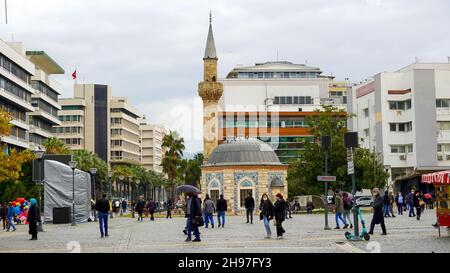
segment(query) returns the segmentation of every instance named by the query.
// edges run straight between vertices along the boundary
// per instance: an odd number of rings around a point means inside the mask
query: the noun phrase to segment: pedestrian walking
[[[249,223],[252,224],[253,222],[253,213],[255,206],[255,201],[251,193],[248,193],[248,195],[246,199],[245,198],[245,203],[247,222],[245,223]]]
[[[39,207],[35,198],[31,198],[30,201],[30,206],[28,210],[27,221],[29,224],[29,234],[32,236],[30,240],[36,240],[38,239],[37,234],[38,233],[37,228],[37,222],[40,222],[40,212]]]
[[[308,214],[312,214],[314,209],[314,206],[312,201],[308,201],[306,205],[307,213]],[[294,207],[295,209],[295,205],[294,203]],[[297,203],[299,202],[297,201],[296,201]]]
[[[383,205],[384,217],[391,217],[390,212],[390,207],[389,209],[390,203],[390,199],[388,193],[388,191],[385,191],[383,198]]]
[[[109,217],[108,217],[110,209],[110,205],[108,199],[106,198],[106,194],[102,193],[102,198],[97,200],[95,206],[95,207],[98,212],[99,226],[101,237],[101,238],[109,236],[108,231],[108,221]]]
[[[147,205],[147,208],[150,214],[150,221],[154,221],[154,213],[157,208],[157,206],[155,202],[151,199],[150,199]]]
[[[398,192],[396,197],[395,198],[395,203],[397,204],[398,212],[399,215],[403,215],[404,198],[401,192]]]
[[[14,222],[15,212],[15,208],[12,203],[13,202],[9,202],[9,204],[7,212],[8,223],[8,227],[6,231],[9,232],[11,227],[13,230],[11,231],[16,231],[16,228]]]
[[[173,207],[173,203],[171,199],[170,198],[167,202],[167,212],[166,219],[170,219],[168,218],[172,219],[172,214],[171,214]]]
[[[339,222],[339,220],[341,220],[344,226],[343,227],[345,230],[348,226],[348,225],[342,215],[344,211],[343,205],[343,201],[342,196],[339,189],[336,189],[335,192],[334,196],[335,202],[335,219],[336,225],[335,229],[340,229]]]
[[[421,196],[419,191],[415,191],[413,199],[413,205],[416,209],[416,219],[419,221],[422,213],[423,205],[424,202]]]
[[[7,227],[8,220],[7,219],[8,209],[6,203],[3,203],[0,207],[0,217],[2,221],[3,226],[3,230],[5,230]]]
[[[208,194],[206,194],[205,199],[203,203],[203,207],[204,219],[205,228],[208,228],[209,222],[211,222],[211,227],[214,228],[214,222],[213,215],[216,209],[216,207],[214,203],[215,202],[211,200]]]
[[[372,192],[374,196],[373,209],[373,217],[371,223],[369,234],[373,235],[373,232],[376,224],[380,224],[382,229],[382,235],[387,235],[384,219],[383,211],[384,203],[383,197],[381,197],[380,193],[378,188],[374,188]]]
[[[196,194],[190,193],[186,193],[189,197],[187,205],[187,213],[188,218],[187,223],[187,239],[184,241],[188,242],[192,241],[193,242],[199,242],[201,241],[200,237],[199,226],[202,225],[202,215],[201,204],[200,200]],[[195,238],[196,239],[192,240],[192,233],[194,234]]]
[[[286,199],[285,201],[286,205],[285,218],[288,219],[292,219],[291,206],[289,199]]]
[[[138,201],[137,202],[135,206],[135,210],[138,214],[138,221],[143,221],[143,211],[145,207],[146,203],[145,205],[144,197],[142,196],[140,196]]]
[[[121,204],[122,208],[122,212],[125,213],[126,213],[127,207],[127,201],[124,199],[123,199]]]
[[[389,210],[391,217],[395,218],[396,216],[394,214],[393,207],[395,202],[395,198],[391,190],[388,195],[389,199]]]
[[[347,220],[350,225],[350,228],[353,228],[352,220],[351,219],[350,214],[353,207],[353,202],[349,196],[350,195],[346,192],[345,192],[342,194],[343,198],[343,205],[344,213],[343,217],[346,222]]]
[[[218,227],[220,227],[224,228],[225,223],[225,219],[227,208],[227,203],[222,194],[220,197],[217,203],[216,207],[217,211]]]
[[[260,207],[260,220],[263,220],[263,223],[266,230],[266,235],[265,239],[271,239],[271,233],[270,222],[273,218],[274,214],[274,210],[273,205],[269,198],[268,199],[268,195],[264,193],[261,198]]]
[[[285,232],[284,228],[282,226],[283,221],[286,219],[287,202],[283,199],[283,195],[281,193],[277,193],[276,196],[276,201],[274,204],[274,215],[276,223],[277,239],[282,239]]]
[[[414,193],[415,193],[414,189],[411,189],[411,191],[407,196],[407,201],[409,212],[409,217],[415,217],[416,215],[414,211]]]

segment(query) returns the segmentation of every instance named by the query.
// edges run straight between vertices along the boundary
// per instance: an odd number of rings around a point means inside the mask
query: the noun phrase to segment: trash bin
[[[57,207],[53,208],[53,224],[66,224],[71,223],[71,207]]]

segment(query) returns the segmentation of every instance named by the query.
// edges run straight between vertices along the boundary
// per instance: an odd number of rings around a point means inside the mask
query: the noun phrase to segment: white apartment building
[[[140,139],[141,162],[144,167],[149,170],[152,170],[158,173],[162,173],[162,169],[161,164],[163,156],[162,146],[162,142],[165,132],[164,127],[159,125],[149,124],[145,118],[141,118],[143,119],[139,119]]]
[[[228,138],[238,136],[245,136],[254,137],[270,144],[281,161],[287,163],[297,159],[303,147],[303,140],[312,141],[312,137],[306,125],[307,116],[313,115],[320,106],[326,104],[335,106],[346,111],[347,81],[335,82],[334,77],[323,75],[320,68],[283,61],[258,63],[253,66],[238,66],[228,73],[227,78],[219,80],[223,85],[223,93],[218,103],[219,131],[219,144]]]
[[[76,150],[85,149],[94,152],[101,158],[107,162],[113,164],[140,164],[141,158],[139,140],[140,142],[139,118],[143,116],[136,108],[132,106],[127,98],[117,97],[112,96],[111,86],[107,85],[93,84],[75,84],[74,89],[74,98],[68,98],[60,99],[62,109],[59,113],[59,118],[62,122],[61,126],[56,126],[54,129],[56,136],[64,141],[71,149]]]
[[[63,74],[64,70],[50,57],[43,51],[27,51],[22,43],[18,42],[5,42],[0,39],[0,107],[12,114],[13,118],[11,135],[3,138],[2,141],[6,143],[6,151],[12,148],[21,149],[33,149],[41,144],[47,138],[51,136],[52,126],[61,124],[57,117],[57,112],[60,108],[58,101],[59,90],[60,88],[58,83],[49,77],[53,74]]]
[[[390,169],[391,176],[390,183],[395,190],[408,191],[412,186],[419,187],[424,187],[420,182],[420,174],[433,171],[450,169],[450,63],[414,63],[394,72],[384,72],[376,74],[373,78],[355,86],[350,90],[348,111],[357,115],[348,122],[349,131],[357,131],[359,136],[363,141],[360,145],[367,148],[376,149],[386,169]]]

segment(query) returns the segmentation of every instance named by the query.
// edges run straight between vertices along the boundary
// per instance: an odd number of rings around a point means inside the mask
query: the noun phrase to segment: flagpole
[[[5,10],[5,20],[6,24],[8,24],[8,20],[7,7],[7,0],[4,0]]]

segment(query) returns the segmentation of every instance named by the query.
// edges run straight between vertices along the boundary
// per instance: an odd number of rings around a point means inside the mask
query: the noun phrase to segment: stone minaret
[[[204,58],[203,57],[204,65],[204,80],[198,84],[198,92],[203,101],[203,128],[204,156],[206,162],[208,160],[211,153],[218,144],[218,102],[223,92],[223,84],[217,81],[217,63],[218,59],[216,53],[211,21],[211,14],[210,17],[210,22]]]

